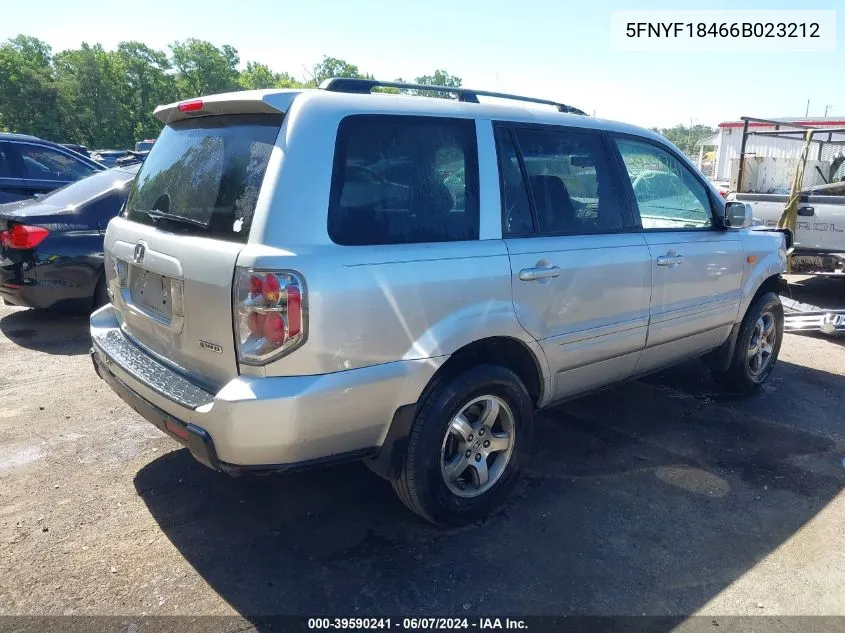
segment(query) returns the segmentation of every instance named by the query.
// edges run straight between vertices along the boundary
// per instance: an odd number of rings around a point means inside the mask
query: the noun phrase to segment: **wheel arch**
[[[418,404],[433,389],[439,384],[478,364],[491,363],[508,368],[518,376],[525,386],[535,406],[539,407],[546,395],[547,388],[545,376],[538,353],[531,349],[528,344],[516,338],[505,336],[495,336],[477,340],[465,345],[452,354],[437,370],[421,393],[418,402],[398,407],[395,412],[384,442],[376,455],[365,463],[376,473],[389,480],[397,478],[401,467],[401,458],[405,451]]]
[[[718,348],[712,351],[703,357],[707,365],[712,369],[719,371],[724,371],[730,366],[741,324],[747,312],[759,296],[768,292],[779,294],[787,290],[789,286],[781,273],[776,273],[765,278],[748,301],[742,304],[742,310],[738,313],[736,321],[727,340]]]

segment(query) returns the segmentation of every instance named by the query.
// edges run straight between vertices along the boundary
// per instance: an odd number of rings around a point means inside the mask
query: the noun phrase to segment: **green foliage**
[[[54,73],[63,109],[64,129],[71,132],[72,137],[79,139],[81,143],[91,147],[111,147],[131,134],[131,121],[128,116],[128,109],[124,99],[127,89],[117,53],[105,51],[99,44],[93,46],[83,43],[80,49],[58,53],[53,59]]]
[[[435,85],[449,87],[460,87],[462,84],[462,78],[448,74],[445,70],[436,70],[433,75],[424,75],[416,78],[415,83],[425,85]],[[454,94],[438,91],[413,90],[408,92],[415,95],[439,98],[454,98]]]
[[[156,50],[139,41],[121,42],[114,51],[105,50],[100,44],[82,43],[79,48],[54,53],[48,44],[34,37],[20,35],[0,44],[0,130],[31,134],[55,141],[81,143],[93,149],[132,148],[137,140],[157,137],[162,125],[152,114],[156,106],[198,96],[245,89],[314,87],[329,77],[374,78],[346,60],[325,56],[301,80],[286,72],[275,72],[263,63],[249,61],[241,70],[238,51],[228,44],[218,47],[209,42],[193,38],[172,43],[168,51]],[[461,86],[461,79],[438,69],[433,74],[416,77],[416,83]],[[449,95],[428,91],[408,91],[414,94],[436,97]],[[384,89],[383,92],[399,93],[398,89]]]
[[[157,105],[173,101],[174,97],[176,79],[170,71],[172,66],[165,52],[155,50],[140,42],[132,41],[119,43],[117,51],[118,64],[125,80],[124,95],[130,130],[130,140],[156,137],[161,126],[152,113]]]
[[[306,84],[297,80],[288,73],[274,73],[267,65],[256,62],[248,62],[245,70],[240,72],[239,81],[239,85],[244,89],[292,88],[304,88]]]
[[[237,50],[227,44],[219,48],[206,41],[191,38],[182,42],[176,42],[170,45],[173,66],[177,72],[176,84],[178,97],[182,99],[230,91],[238,89],[238,65],[240,61]]]
[[[317,86],[325,80],[334,77],[359,78],[372,78],[372,75],[365,75],[360,72],[358,66],[334,57],[323,56],[322,61],[315,65],[311,72],[311,86]]]
[[[58,91],[51,64],[51,48],[45,43],[31,37],[20,35],[0,46],[0,129],[24,132],[49,137],[54,137],[59,134],[61,128],[59,119],[60,111]]]
[[[689,127],[682,124],[678,124],[671,128],[652,128],[652,131],[659,133],[675,145],[689,156],[697,156],[699,151],[695,144],[700,140],[716,134],[719,130],[704,125],[698,124]]]

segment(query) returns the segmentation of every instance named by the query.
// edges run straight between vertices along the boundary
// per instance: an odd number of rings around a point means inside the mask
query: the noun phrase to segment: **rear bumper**
[[[0,255],[0,298],[13,305],[24,307],[44,309],[59,306],[90,308],[97,282],[102,273],[102,261],[86,256],[45,256],[35,257],[24,266],[23,262],[11,263]]]
[[[33,283],[27,284],[19,284],[12,282],[4,282],[0,279],[0,297],[9,304],[22,307],[45,309],[52,307],[62,302],[79,300],[78,293],[74,290],[62,286]],[[93,300],[93,296],[87,298],[89,302]]]
[[[287,470],[329,462],[361,458],[375,454],[383,443],[395,413],[402,406],[415,402],[433,374],[445,358],[422,361],[404,361],[315,376],[267,377],[238,376],[213,394],[147,353],[121,332],[114,307],[108,305],[91,315],[92,359],[97,372],[121,398],[146,419],[187,447],[197,460],[212,468],[231,473],[247,470]]]

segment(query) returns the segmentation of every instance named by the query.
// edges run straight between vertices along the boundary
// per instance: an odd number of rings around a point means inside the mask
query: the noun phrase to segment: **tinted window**
[[[532,193],[540,233],[563,234],[575,234],[619,231],[623,225],[621,206],[613,186],[610,162],[599,135],[588,132],[534,129],[517,129],[516,134]]]
[[[13,159],[11,155],[11,149],[9,144],[4,143],[0,143],[0,178],[7,178],[18,177],[12,163]]]
[[[94,168],[68,155],[52,149],[35,145],[17,144],[28,178],[39,180],[60,180],[71,181],[80,179],[95,172]]]
[[[127,196],[127,189],[118,189],[94,201],[87,205],[84,211],[85,215],[92,224],[96,224],[99,228],[104,229],[110,220],[117,216]]]
[[[477,239],[479,228],[477,159],[473,121],[436,118],[361,115],[348,117],[340,124],[335,160],[328,223],[329,235],[335,243],[347,245],[415,243]]]
[[[525,183],[518,156],[510,130],[499,126],[496,131],[501,184],[502,206],[502,235],[517,235],[533,233],[534,229],[527,189]]]
[[[617,144],[629,175],[644,229],[693,229],[708,228],[712,226],[712,217],[709,198],[705,186],[677,159],[669,152],[651,144],[627,139],[617,139]]]
[[[126,218],[137,222],[156,225],[171,230],[241,242],[247,242],[256,203],[266,169],[282,120],[280,115],[226,115],[194,118],[177,122],[165,127],[143,165],[126,203]]]

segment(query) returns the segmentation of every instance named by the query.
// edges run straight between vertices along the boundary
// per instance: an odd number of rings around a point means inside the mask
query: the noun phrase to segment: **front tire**
[[[392,484],[402,502],[415,513],[433,523],[445,526],[464,525],[482,519],[493,512],[506,500],[530,454],[533,429],[534,404],[521,380],[509,369],[497,365],[483,364],[441,382],[422,397],[413,424],[399,477]]]
[[[724,371],[713,371],[714,378],[725,389],[734,393],[754,394],[766,380],[776,364],[783,336],[784,319],[782,306],[778,295],[772,292],[765,292],[753,301],[741,323],[730,366]]]

